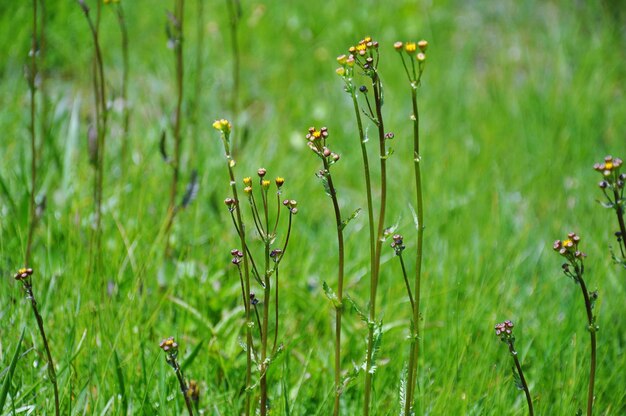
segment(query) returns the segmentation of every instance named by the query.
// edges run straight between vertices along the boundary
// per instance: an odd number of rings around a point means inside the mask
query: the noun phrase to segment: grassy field
[[[587,323],[580,289],[561,272],[562,259],[552,251],[552,242],[573,230],[582,236],[588,289],[598,291],[598,361],[595,415],[626,415],[626,270],[612,263],[608,246],[615,246],[616,215],[596,203],[602,196],[593,164],[609,154],[626,158],[626,21],[608,2],[510,1],[283,2],[274,0],[243,2],[239,33],[241,53],[240,113],[234,120],[230,105],[232,60],[226,2],[186,2],[184,56],[186,66],[182,124],[181,195],[193,169],[200,175],[197,199],[176,217],[170,237],[172,256],[163,256],[163,231],[171,173],[158,151],[162,130],[168,131],[167,148],[171,154],[170,120],[176,101],[174,55],[167,47],[166,14],[174,2],[123,1],[130,38],[129,101],[130,105],[129,158],[121,161],[122,115],[119,104],[121,77],[120,33],[113,10],[103,7],[101,26],[108,99],[112,102],[104,167],[101,268],[93,274],[89,250],[93,216],[92,171],[88,154],[88,129],[93,110],[92,81],[93,46],[86,21],[77,2],[46,2],[45,101],[39,96],[38,116],[47,113],[48,131],[37,130],[41,143],[36,198],[47,202],[35,232],[32,259],[34,291],[41,310],[57,372],[63,414],[182,414],[186,405],[158,342],[171,335],[179,342],[186,377],[200,383],[200,411],[213,415],[239,415],[244,401],[246,355],[240,345],[245,338],[240,282],[229,251],[240,244],[223,201],[231,192],[219,133],[210,126],[216,118],[229,118],[234,124],[237,177],[255,175],[259,166],[286,179],[283,194],[298,201],[289,249],[281,268],[280,339],[286,350],[269,368],[268,379],[272,415],[329,415],[333,407],[334,309],[321,288],[324,281],[335,287],[337,250],[331,202],[315,175],[320,163],[307,147],[305,136],[310,126],[328,126],[332,148],[342,156],[332,171],[344,216],[366,205],[360,153],[351,102],[335,72],[335,57],[368,34],[380,42],[380,72],[385,86],[385,127],[395,134],[389,168],[387,226],[396,225],[410,253],[414,251],[411,100],[404,71],[392,45],[396,41],[428,39],[427,65],[418,95],[421,119],[425,222],[417,415],[526,415],[524,393],[515,388],[507,348],[494,335],[493,325],[506,319],[515,321],[516,344],[538,415],[572,415],[586,406],[589,359]],[[23,67],[28,66],[32,15],[30,2],[4,2],[0,6],[0,382],[4,382],[22,330],[26,329],[4,414],[54,414],[53,394],[35,318],[14,272],[23,265],[28,232],[30,175],[29,95]],[[374,384],[372,414],[400,414],[400,379],[408,359],[411,312],[399,265],[387,241],[384,245],[377,311],[384,331]],[[364,309],[369,299],[367,215],[360,215],[346,227],[346,292]],[[367,328],[353,309],[346,307],[343,322],[342,366],[346,371],[362,362],[366,349]],[[342,415],[362,414],[364,382],[362,373],[341,397]],[[377,161],[373,139],[369,158]]]

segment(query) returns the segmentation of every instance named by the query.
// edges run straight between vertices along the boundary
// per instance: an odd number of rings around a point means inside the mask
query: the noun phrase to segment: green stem
[[[417,375],[417,369],[419,354],[419,316],[421,285],[421,270],[423,251],[423,232],[424,230],[422,185],[420,163],[421,158],[420,154],[419,115],[417,103],[417,83],[412,83],[411,97],[412,101],[413,119],[414,153],[413,157],[416,193],[417,217],[417,234],[416,265],[414,287],[415,285],[415,302],[413,303],[412,324],[411,349],[409,358],[408,379],[408,388],[404,412],[408,416],[413,405]]]
[[[519,375],[523,390],[524,390],[529,410],[529,416],[534,416],[534,412],[532,400],[528,386],[525,378],[523,372],[521,365],[519,361],[517,352],[514,348],[513,341],[508,341],[509,350],[513,358],[517,371]]]
[[[176,367],[175,368],[175,373],[176,373],[180,388],[184,398],[187,410],[188,410],[189,416],[193,416],[193,409],[192,405],[191,400],[187,393],[188,389],[187,385],[185,381],[184,376],[180,367],[180,366],[176,360],[174,362]]]
[[[260,412],[261,416],[267,416],[267,373],[268,365],[266,361],[267,357],[268,338],[269,326],[269,309],[271,293],[270,259],[270,245],[268,240],[266,240],[264,253],[265,259],[264,286],[263,312],[262,325],[263,329],[261,341],[261,360],[260,371],[261,375],[260,382]]]
[[[384,228],[386,205],[387,189],[386,156],[385,136],[382,112],[382,85],[378,73],[375,71],[372,77],[372,82],[374,93],[379,141],[379,150],[381,183],[380,208],[377,229],[377,235],[375,247],[375,259],[370,288],[370,297],[368,343],[365,380],[364,413],[365,416],[369,415],[373,375],[371,371],[374,342],[374,324],[376,317],[376,299],[380,267],[380,262],[382,243],[384,236]]]
[[[333,182],[329,164],[327,158],[322,158],[324,167],[324,172],[326,176],[331,197],[336,224],[337,239],[338,245],[338,288],[337,292],[338,304],[335,308],[336,319],[335,324],[335,354],[334,358],[335,362],[335,390],[334,409],[333,413],[335,416],[339,415],[340,399],[342,393],[341,384],[341,328],[343,304],[343,292],[345,255],[344,244],[343,225],[337,195],[336,189]]]
[[[587,403],[587,416],[591,416],[592,414],[594,394],[595,374],[596,370],[596,332],[595,319],[593,315],[591,302],[587,288],[583,278],[583,271],[582,267],[577,270],[579,284],[583,293],[588,321],[588,328],[590,335],[591,348],[590,359],[590,370]]]
[[[24,285],[27,295],[27,297],[31,302],[32,309],[35,316],[48,361],[48,372],[50,380],[53,385],[55,404],[55,414],[60,416],[60,409],[59,396],[56,373],[47,338],[45,332],[42,317],[38,309],[37,302],[34,296],[31,283],[25,281]]]
[[[621,237],[620,248],[623,258],[626,259],[626,225],[624,221],[624,213],[622,204],[623,202],[617,189],[613,188],[614,196],[614,204],[618,222],[620,229]]]
[[[229,137],[224,137],[224,143],[230,182],[232,197],[235,202],[235,216],[237,224],[237,229],[240,239],[240,243],[242,248],[244,268],[244,283],[246,296],[244,296],[244,303],[246,323],[246,355],[247,359],[246,372],[246,397],[244,411],[245,416],[250,416],[250,409],[251,399],[250,395],[252,360],[252,330],[249,324],[250,320],[250,301],[249,297],[250,291],[250,275],[248,259],[250,258],[246,242],[246,238],[245,227],[242,219],[239,200],[237,194],[236,182],[233,168],[234,161],[230,152]]]

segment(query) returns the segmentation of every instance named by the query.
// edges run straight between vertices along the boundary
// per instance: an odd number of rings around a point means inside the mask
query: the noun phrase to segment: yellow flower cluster
[[[399,52],[405,52],[410,55],[414,54],[419,48],[419,52],[415,56],[418,62],[423,63],[426,59],[425,51],[426,52],[429,43],[425,40],[421,40],[418,42],[406,42],[404,43],[399,41],[394,43],[394,49]]]
[[[219,119],[221,120],[216,120],[212,125],[214,128],[220,131],[225,134],[229,134],[231,132],[232,126],[230,122],[228,120],[224,119]]]

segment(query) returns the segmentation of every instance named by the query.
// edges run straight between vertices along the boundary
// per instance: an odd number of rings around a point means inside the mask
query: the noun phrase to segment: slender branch
[[[591,416],[593,407],[596,364],[597,347],[596,344],[596,331],[595,318],[593,315],[592,306],[589,294],[583,278],[583,270],[581,265],[581,268],[577,268],[578,281],[582,290],[584,299],[588,322],[588,330],[590,334],[591,349],[590,356],[590,370],[587,403],[587,416]]]

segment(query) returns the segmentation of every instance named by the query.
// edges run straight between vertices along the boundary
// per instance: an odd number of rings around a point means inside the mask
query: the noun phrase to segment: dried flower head
[[[258,176],[261,178],[262,178],[266,175],[267,171],[265,168],[259,168],[257,172]]]
[[[199,399],[200,392],[198,384],[196,380],[190,380],[188,388],[186,393],[189,398],[193,401],[198,403]]]

